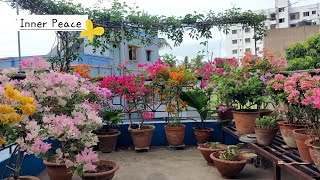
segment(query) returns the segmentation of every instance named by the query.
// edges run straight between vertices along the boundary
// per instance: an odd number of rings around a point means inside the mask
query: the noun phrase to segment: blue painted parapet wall
[[[231,136],[227,134],[222,132],[222,127],[227,123],[218,121],[205,121],[205,127],[211,128],[215,129],[212,134],[213,139],[211,141],[219,142],[227,144],[235,144],[239,142]],[[27,155],[21,170],[21,175],[29,175],[38,176],[45,168],[44,163],[43,165],[42,159],[37,158],[32,155]],[[156,127],[153,136],[151,146],[167,146],[167,142],[164,127],[167,123],[163,121],[155,122],[147,122],[144,124],[151,124]],[[118,139],[117,146],[120,147],[132,147],[132,140],[131,135],[128,130],[129,124],[121,124],[117,129],[121,131],[121,135]],[[182,121],[186,126],[186,130],[184,143],[188,146],[196,146],[197,144],[193,128],[198,126],[198,123],[194,121]],[[0,164],[0,174],[4,169],[7,161],[2,161]],[[224,136],[224,143],[222,137],[222,136]],[[6,172],[7,176],[10,172]]]

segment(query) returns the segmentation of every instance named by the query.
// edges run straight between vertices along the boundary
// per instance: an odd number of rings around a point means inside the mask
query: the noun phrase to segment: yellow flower
[[[23,114],[27,115],[31,115],[34,114],[35,110],[36,110],[36,106],[31,104],[26,104],[21,106],[21,111],[22,109]]]
[[[27,96],[21,96],[20,99],[20,101],[23,105],[28,104],[34,104],[35,102],[34,103],[34,98]]]
[[[0,113],[11,113],[15,112],[15,110],[12,106],[4,104],[0,104]]]
[[[12,87],[10,84],[6,84],[5,88],[4,97],[10,100],[18,100],[20,97],[20,92]]]
[[[20,115],[16,113],[10,113],[9,116],[10,116],[10,120],[14,123],[18,123],[21,122],[22,119]]]
[[[103,27],[99,27],[93,28],[93,24],[91,20],[88,19],[86,22],[86,24],[87,30],[82,31],[80,34],[81,38],[82,37],[88,36],[88,40],[91,41],[93,40],[94,35],[99,35],[99,36],[103,34],[104,34],[104,29]]]
[[[0,146],[1,146],[6,142],[4,138],[5,137],[0,136]]]
[[[9,123],[10,122],[9,118],[11,117],[7,114],[1,114],[0,116],[0,120],[3,125],[5,125]]]

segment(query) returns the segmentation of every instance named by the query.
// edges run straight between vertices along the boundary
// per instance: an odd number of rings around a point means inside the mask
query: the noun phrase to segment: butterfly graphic
[[[87,36],[89,41],[92,41],[94,36],[94,35],[98,35],[99,36],[103,34],[104,33],[104,29],[103,27],[99,27],[93,28],[93,24],[91,20],[87,19],[89,20],[86,20],[86,25],[87,29],[81,32],[80,35],[81,37],[85,37]]]

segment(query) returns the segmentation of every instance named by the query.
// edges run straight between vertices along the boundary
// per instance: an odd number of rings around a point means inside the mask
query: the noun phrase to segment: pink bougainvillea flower
[[[153,119],[154,117],[154,113],[148,112],[144,111],[146,112],[143,112],[142,116],[143,120],[147,120],[148,121]]]

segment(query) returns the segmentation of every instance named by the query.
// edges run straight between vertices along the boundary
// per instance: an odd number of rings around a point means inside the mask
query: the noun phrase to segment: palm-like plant
[[[210,96],[203,90],[199,88],[197,88],[184,92],[182,92],[180,96],[180,99],[187,103],[189,106],[195,108],[200,115],[201,121],[200,129],[204,129],[204,121],[206,120],[208,113],[210,110],[208,106],[209,100],[210,100]]]

